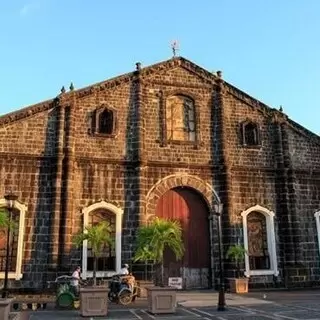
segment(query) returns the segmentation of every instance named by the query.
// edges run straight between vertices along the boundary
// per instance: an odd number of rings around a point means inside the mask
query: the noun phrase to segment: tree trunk
[[[237,266],[237,278],[240,278],[241,276],[241,271],[240,264],[238,261]]]
[[[94,255],[93,264],[93,285],[96,286],[97,284],[96,274],[97,268],[97,259],[96,255]]]
[[[164,264],[162,261],[160,266],[161,268],[161,273],[160,286],[163,287],[164,287]]]
[[[147,272],[148,274],[148,263],[146,260],[145,265],[145,281],[148,281],[148,277]]]

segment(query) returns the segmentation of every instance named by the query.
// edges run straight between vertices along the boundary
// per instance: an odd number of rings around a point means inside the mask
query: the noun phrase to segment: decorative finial
[[[217,76],[220,78],[222,78],[222,71],[217,71]]]
[[[138,62],[136,64],[136,71],[140,71],[141,69],[141,64],[142,63]]]
[[[175,40],[171,42],[171,46],[173,54],[173,57],[176,57],[177,53],[178,52],[180,48],[179,49],[179,44],[177,40]]]
[[[280,105],[279,110],[281,112],[283,112],[283,108],[282,105]]]
[[[66,92],[66,90],[64,86],[62,86],[61,90],[60,90],[62,94]]]
[[[74,86],[72,81],[69,88],[71,92],[72,91],[74,90]]]

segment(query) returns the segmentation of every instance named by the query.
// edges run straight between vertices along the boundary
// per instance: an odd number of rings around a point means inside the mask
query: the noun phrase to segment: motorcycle
[[[110,302],[112,302],[119,303],[123,305],[127,305],[135,301],[138,291],[137,284],[134,277],[132,276],[128,276],[114,275],[111,279],[110,283],[109,284],[109,290],[108,297]]]

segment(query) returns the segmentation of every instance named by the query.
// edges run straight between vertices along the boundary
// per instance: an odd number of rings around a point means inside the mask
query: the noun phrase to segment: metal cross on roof
[[[173,51],[173,57],[176,57],[177,53],[178,50],[179,52],[179,44],[177,40],[173,40],[171,43],[172,53]]]

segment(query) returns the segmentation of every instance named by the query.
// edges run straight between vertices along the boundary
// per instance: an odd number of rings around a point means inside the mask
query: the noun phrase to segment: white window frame
[[[8,278],[11,279],[19,280],[23,278],[22,269],[23,247],[24,232],[25,226],[25,218],[27,210],[27,206],[23,204],[16,200],[14,201],[13,202],[13,208],[19,211],[20,216],[19,219],[19,231],[18,238],[17,251],[16,264],[16,268],[15,272],[9,272],[8,274]],[[5,199],[0,199],[0,208],[7,208],[7,200]],[[0,272],[0,279],[4,279],[5,275],[5,273],[4,272]]]
[[[320,210],[316,212],[315,212],[314,216],[316,220],[317,235],[318,241],[318,245],[319,255],[320,253]]]
[[[121,260],[121,251],[122,225],[123,209],[118,207],[113,204],[103,201],[92,204],[82,210],[83,218],[83,223],[84,231],[86,226],[88,226],[89,222],[89,217],[90,213],[98,209],[104,209],[109,211],[115,214],[116,220],[115,229],[116,227],[115,240],[116,267],[116,270],[97,271],[96,275],[98,278],[103,277],[109,277],[120,272],[121,266],[122,265]],[[82,266],[82,278],[84,279],[93,277],[93,271],[87,270],[87,262],[88,244],[86,239],[83,243]]]
[[[245,258],[245,276],[247,277],[259,275],[273,275],[278,276],[279,274],[277,260],[276,245],[275,238],[274,223],[274,219],[275,213],[259,205],[256,205],[244,211],[241,214],[243,221],[244,246],[246,251]],[[252,212],[258,212],[264,215],[266,219],[267,237],[268,250],[270,257],[270,269],[264,270],[250,270],[249,258],[248,251],[248,237],[247,216]]]

